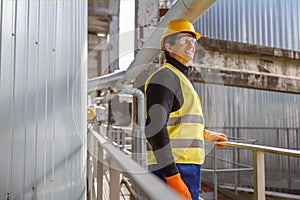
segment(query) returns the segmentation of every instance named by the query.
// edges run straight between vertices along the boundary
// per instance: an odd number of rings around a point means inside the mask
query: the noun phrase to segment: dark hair
[[[170,35],[165,38],[164,37],[162,50],[166,51],[165,46],[166,43],[170,43],[172,46],[175,45],[175,38],[177,34],[178,36],[178,33],[177,33]]]

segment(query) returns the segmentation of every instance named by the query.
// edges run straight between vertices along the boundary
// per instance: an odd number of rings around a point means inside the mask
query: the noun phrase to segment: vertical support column
[[[135,97],[138,97],[136,102],[136,98],[133,99],[133,114],[133,122],[132,145],[132,159],[138,162],[142,167],[146,169],[146,144],[145,131],[145,127],[144,106],[144,94],[138,89],[133,88],[131,89],[124,89],[123,92],[131,94]],[[146,199],[145,198],[138,188],[134,187],[137,194],[137,199],[140,200]]]
[[[102,200],[103,194],[103,163],[104,159],[103,154],[103,149],[99,142],[98,143],[98,157],[96,158],[98,158],[97,162],[98,160],[97,169],[97,200]]]
[[[254,172],[253,170],[254,184],[254,199],[257,200],[265,200],[265,171],[264,156],[264,152],[254,151],[253,152],[253,164]]]
[[[140,50],[145,40],[151,35],[153,31],[153,27],[156,27],[160,19],[159,12],[159,2],[158,0],[150,1],[139,0],[135,0],[135,12],[136,10],[135,17],[135,25],[136,29],[135,42],[136,40],[135,46],[135,50]]]
[[[103,66],[102,61],[102,51],[97,51],[97,76],[101,76],[104,70],[101,66]]]
[[[113,72],[118,69],[119,69],[119,37],[115,37],[119,34],[119,20],[120,0],[115,0],[113,1],[108,1],[109,3],[109,12],[111,19],[110,18],[109,29],[109,33],[110,37],[109,46],[108,53],[109,53],[108,57],[109,63],[109,72]]]

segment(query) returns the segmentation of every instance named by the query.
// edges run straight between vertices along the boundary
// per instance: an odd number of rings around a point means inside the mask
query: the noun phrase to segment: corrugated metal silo
[[[1,130],[0,149],[0,199],[85,199],[85,163],[86,119],[85,115],[86,107],[86,69],[87,47],[87,1],[18,1],[14,0],[8,1],[1,1],[0,18],[1,33],[0,40],[1,51],[0,58],[0,126]]]

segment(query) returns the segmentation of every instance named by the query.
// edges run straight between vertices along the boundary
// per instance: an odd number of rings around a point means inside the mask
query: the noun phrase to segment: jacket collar
[[[166,63],[168,63],[172,65],[182,72],[186,77],[188,77],[188,73],[189,67],[187,67],[182,64],[174,58],[169,56],[167,56],[166,61]]]

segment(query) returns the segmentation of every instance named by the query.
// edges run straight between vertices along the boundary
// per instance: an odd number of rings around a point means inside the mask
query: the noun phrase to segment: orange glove
[[[204,130],[204,139],[210,142],[218,142],[216,141],[226,142],[227,140],[227,135],[222,133],[212,132],[213,131]],[[218,144],[214,145],[218,148],[224,148],[227,146],[220,145]]]
[[[167,177],[165,178],[169,187],[171,187],[173,189],[182,196],[186,199],[188,200],[192,200],[191,195],[187,187],[181,178],[180,174],[179,173],[169,177]]]

